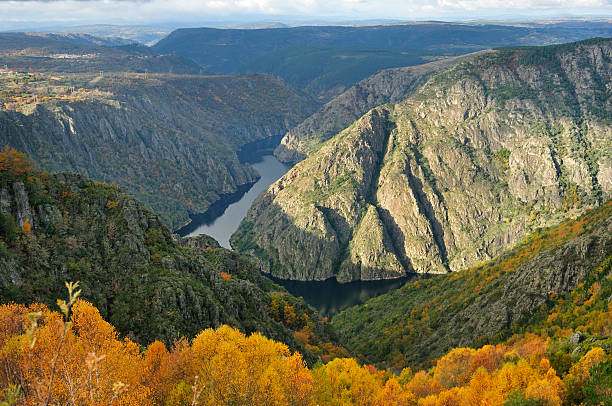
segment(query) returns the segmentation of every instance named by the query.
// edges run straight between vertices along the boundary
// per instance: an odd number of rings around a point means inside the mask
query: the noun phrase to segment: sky
[[[431,19],[447,20],[533,18],[576,16],[587,16],[612,17],[612,0],[391,0],[46,0],[42,1],[20,0],[0,0],[0,30],[17,28],[30,25],[76,25],[99,24],[145,25],[169,22],[195,26],[218,22],[234,22],[278,21],[285,22],[389,19],[409,21]]]

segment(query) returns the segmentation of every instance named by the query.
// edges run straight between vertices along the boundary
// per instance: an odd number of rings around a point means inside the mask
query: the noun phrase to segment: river
[[[270,154],[261,156],[259,161],[250,164],[259,173],[260,177],[256,183],[251,186],[246,193],[242,192],[238,193],[239,200],[230,204],[224,209],[217,210],[220,214],[215,215],[207,212],[200,216],[195,216],[189,225],[178,231],[181,236],[196,236],[202,234],[206,234],[211,236],[217,240],[221,246],[230,249],[231,247],[229,241],[230,237],[237,229],[240,223],[247,213],[254,200],[273,183],[288,171],[290,167],[280,162],[277,158]],[[231,196],[226,198],[230,200],[233,200]],[[220,203],[224,206],[227,204]],[[245,193],[240,197],[241,193]]]
[[[321,314],[331,319],[337,313],[352,306],[365,303],[369,299],[398,288],[408,281],[423,277],[415,274],[415,275],[399,279],[371,281],[358,281],[347,283],[340,283],[333,279],[328,279],[324,281],[300,281],[284,280],[272,277],[270,278],[275,282],[283,286],[294,296],[301,297],[309,304],[318,310]]]
[[[290,167],[280,162],[272,154],[272,149],[268,148],[264,152],[258,151],[262,155],[257,154],[257,148],[245,148],[239,155],[241,161],[250,163],[261,176],[257,182],[248,186],[234,194],[225,196],[219,201],[212,205],[207,212],[193,217],[191,223],[176,232],[183,236],[194,236],[202,234],[210,235],[218,241],[222,247],[231,249],[229,241],[230,237],[237,229],[255,199],[273,183],[288,171]],[[290,293],[303,299],[318,310],[322,315],[330,317],[351,306],[363,303],[371,298],[399,287],[414,277],[392,280],[370,281],[360,281],[341,284],[334,279],[307,282],[284,280],[271,278],[277,283],[285,287]]]

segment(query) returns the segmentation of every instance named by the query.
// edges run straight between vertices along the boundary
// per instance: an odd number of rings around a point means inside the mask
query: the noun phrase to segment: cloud
[[[48,25],[53,23],[88,24],[96,23],[135,24],[170,21],[179,22],[188,21],[195,24],[217,20],[254,21],[268,19],[308,18],[365,19],[387,18],[408,20],[423,19],[454,19],[517,15],[531,15],[537,18],[555,15],[587,15],[591,14],[612,15],[612,0],[289,0],[78,0],[0,0],[0,13],[4,26],[37,22]]]

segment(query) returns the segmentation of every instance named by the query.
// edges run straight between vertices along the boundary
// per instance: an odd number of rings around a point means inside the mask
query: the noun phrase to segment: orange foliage
[[[13,304],[0,306],[0,364],[4,367],[0,373],[0,389],[15,383],[21,385],[24,396],[20,404],[35,405],[43,403],[51,386],[50,404],[141,405],[168,404],[186,394],[190,404],[195,392],[198,405],[240,404],[310,405],[314,381],[300,354],[290,352],[287,346],[256,334],[247,337],[238,331],[226,326],[213,330],[206,330],[196,337],[191,344],[180,340],[170,353],[162,342],[153,342],[143,354],[136,344],[127,339],[120,340],[114,328],[102,319],[97,309],[85,301],[77,300],[71,310],[70,324],[66,324],[61,315],[41,305],[27,307]],[[36,328],[28,335],[30,323],[26,315],[41,311]],[[55,355],[60,347],[56,369],[52,371]],[[66,333],[60,346],[60,340],[65,329]]]
[[[136,405],[145,403],[148,391],[141,383],[142,371],[142,362],[137,345],[128,340],[120,341],[114,328],[104,321],[95,307],[85,301],[77,301],[72,311],[71,321],[73,328],[68,330],[61,346],[59,343],[65,324],[60,315],[40,305],[34,305],[26,308],[15,305],[0,305],[0,321],[4,323],[7,315],[12,314],[14,322],[8,324],[14,335],[2,343],[2,362],[10,362],[13,369],[3,377],[1,384],[4,388],[10,383],[17,382],[21,384],[25,398],[22,404],[31,405],[38,404],[47,396],[49,383],[53,374],[51,393],[52,404],[80,404],[86,402],[101,404]],[[29,323],[24,315],[31,312],[40,312],[41,316],[33,335],[36,339],[33,343],[26,332]],[[52,372],[53,360],[58,348],[61,348],[54,373]],[[130,390],[118,394],[117,386],[118,382]]]
[[[28,219],[26,219],[22,227],[22,232],[27,235],[29,233],[30,233],[32,227]]]
[[[10,149],[7,145],[4,150],[0,152],[0,172],[7,172],[10,174],[15,176],[22,175],[34,169],[34,165],[25,154],[18,152],[14,149]]]
[[[224,272],[220,272],[220,274],[223,280],[226,281],[226,282],[231,280],[231,274]]]
[[[486,346],[479,349],[457,348],[440,358],[430,370],[413,373],[407,368],[398,376],[388,371],[380,371],[370,365],[362,366],[353,358],[336,358],[309,371],[299,353],[292,353],[286,345],[268,339],[257,333],[247,336],[228,326],[202,331],[192,342],[179,339],[170,350],[158,340],[143,351],[129,339],[120,339],[113,327],[102,319],[97,309],[85,301],[77,300],[71,309],[69,322],[60,314],[38,304],[28,307],[14,304],[0,305],[0,389],[14,383],[22,387],[20,405],[40,405],[51,385],[51,404],[138,405],[260,405],[361,405],[365,406],[426,405],[504,405],[510,394],[519,393],[526,399],[541,400],[550,405],[559,405],[570,402],[572,394],[589,379],[589,369],[610,357],[600,348],[592,349],[572,366],[562,381],[545,356],[549,344],[542,338],[531,334],[515,338],[508,345]],[[304,346],[317,339],[306,327],[294,335]],[[52,371],[53,359],[60,347],[56,371]]]

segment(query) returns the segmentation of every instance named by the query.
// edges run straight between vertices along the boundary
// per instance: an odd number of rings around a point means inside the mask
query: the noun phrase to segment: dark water
[[[194,236],[202,234],[206,234],[211,236],[217,240],[223,247],[230,248],[229,239],[231,235],[235,232],[253,202],[259,194],[266,190],[268,186],[277,180],[289,170],[289,166],[286,165],[277,160],[273,155],[262,155],[257,162],[250,163],[260,175],[260,179],[254,184],[244,194],[244,190],[240,191],[236,194],[227,196],[221,201],[219,205],[210,209],[202,215],[193,217],[192,221],[189,225],[178,231],[178,234],[185,236]],[[228,200],[232,203],[225,208]]]
[[[291,168],[277,160],[271,153],[279,140],[273,138],[254,142],[244,147],[237,153],[241,162],[250,163],[262,177],[253,185],[246,185],[235,193],[226,195],[212,205],[206,213],[193,216],[191,223],[176,232],[182,236],[193,236],[204,234],[212,236],[225,248],[230,248],[229,239],[238,227],[255,199],[271,184],[277,180]],[[305,301],[329,318],[347,308],[364,302],[371,298],[400,287],[407,281],[416,277],[408,277],[403,279],[375,281],[362,281],[340,284],[334,279],[323,281],[312,281],[308,282],[283,280],[271,278],[277,283],[283,286],[293,295],[303,297]]]
[[[352,306],[364,303],[369,299],[398,288],[407,282],[421,277],[416,275],[414,276],[391,280],[369,281],[359,281],[341,284],[334,279],[330,279],[323,281],[295,281],[271,278],[275,282],[283,286],[294,296],[301,297],[308,303],[315,308],[323,315],[331,319],[337,313]]]

